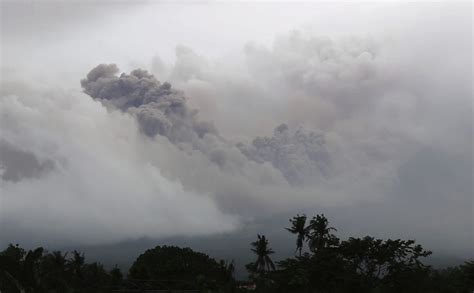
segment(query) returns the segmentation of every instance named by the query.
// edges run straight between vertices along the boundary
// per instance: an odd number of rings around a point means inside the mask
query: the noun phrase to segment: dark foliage
[[[285,229],[292,233],[297,235],[296,246],[295,254],[298,250],[299,252],[299,256],[301,256],[304,242],[308,233],[306,226],[306,221],[307,219],[306,215],[302,214],[304,215],[298,215],[289,220],[292,224],[292,227]]]
[[[154,289],[178,290],[192,289],[209,290],[220,290],[228,287],[233,280],[233,273],[234,267],[233,263],[228,264],[222,261],[218,262],[203,253],[195,252],[189,248],[181,248],[173,246],[158,246],[153,249],[148,250],[138,257],[130,269],[129,278],[137,283],[141,280],[147,280],[153,283]]]
[[[461,293],[474,292],[474,262],[467,262],[461,266],[439,271],[423,264],[421,259],[431,254],[412,240],[390,239],[386,240],[378,239],[368,236],[361,238],[352,238],[342,241],[332,233],[336,229],[329,226],[329,222],[324,215],[315,215],[306,227],[306,216],[297,216],[290,219],[292,227],[286,229],[297,236],[296,251],[300,252],[298,256],[277,262],[277,269],[264,275],[263,280],[255,279],[258,292],[303,292],[307,293],[370,292],[374,293],[385,292],[402,292],[406,293],[425,292]],[[251,279],[254,275],[254,262],[247,266]],[[307,242],[309,253],[301,254],[305,242]]]
[[[112,284],[118,287],[122,285],[121,273],[117,268],[110,272],[106,271],[102,265],[95,262],[90,264],[86,263],[83,255],[74,250],[71,255],[59,251],[47,252],[40,248],[26,252],[26,251],[17,245],[10,245],[4,251],[0,252],[0,291],[10,293],[47,293],[65,293],[110,292]]]
[[[337,230],[330,226],[327,218],[323,215],[316,215],[307,223],[306,215],[298,215],[290,219],[291,227],[285,229],[296,235],[296,257],[274,262],[271,258],[273,251],[267,238],[263,235],[259,235],[256,241],[251,243],[251,251],[255,253],[257,259],[246,266],[250,274],[250,281],[241,283],[234,281],[234,262],[217,261],[202,253],[196,252],[190,249],[171,246],[158,246],[145,252],[137,258],[126,276],[116,267],[109,271],[97,262],[87,263],[84,255],[77,251],[63,253],[59,251],[47,252],[42,247],[27,251],[17,245],[10,244],[5,250],[0,251],[0,292],[5,293],[70,293],[145,292],[149,290],[163,290],[171,292],[182,292],[178,290],[189,290],[196,292],[245,292],[249,290],[258,292],[293,293],[340,293],[344,292],[363,293],[419,293],[423,292],[442,293],[472,293],[474,289],[474,261],[468,261],[460,266],[436,270],[422,263],[422,259],[431,254],[413,240],[390,239],[384,240],[371,237],[340,239],[332,233]]]

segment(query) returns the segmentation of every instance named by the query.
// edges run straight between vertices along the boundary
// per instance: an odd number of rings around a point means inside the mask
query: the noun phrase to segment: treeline
[[[60,293],[73,292],[109,292],[108,288],[115,287],[121,287],[123,280],[123,275],[118,267],[108,271],[100,264],[96,262],[86,264],[84,255],[79,252],[75,251],[71,253],[63,253],[59,251],[47,252],[41,247],[36,249],[27,251],[17,245],[10,244],[7,248],[0,253],[0,291],[11,293],[29,293],[56,292]]]
[[[257,260],[247,265],[247,269],[250,273],[250,278],[256,283],[258,292],[367,292],[381,292],[406,293],[417,292],[470,293],[474,292],[474,262],[470,261],[461,266],[440,270],[436,270],[422,263],[422,259],[430,255],[431,251],[424,250],[421,245],[417,244],[412,240],[382,240],[367,236],[362,238],[351,238],[342,241],[333,233],[337,230],[330,226],[328,220],[322,215],[317,215],[308,221],[306,215],[298,215],[290,219],[291,226],[287,230],[296,235],[296,244],[295,257],[273,263],[271,256],[274,252],[269,246],[269,241],[263,236],[258,235],[257,241],[252,243],[252,250],[257,256]],[[302,253],[305,246],[309,252]]]
[[[459,266],[440,270],[436,270],[424,264],[421,260],[432,253],[412,240],[382,240],[371,237],[340,239],[335,235],[336,229],[330,226],[324,215],[317,215],[309,219],[304,215],[298,215],[290,219],[290,227],[285,228],[296,237],[295,257],[273,262],[272,257],[273,251],[267,238],[263,235],[259,235],[256,241],[251,243],[251,250],[256,254],[256,260],[246,265],[249,275],[249,282],[239,282],[234,279],[234,262],[217,261],[202,253],[195,252],[189,248],[182,248],[171,246],[158,246],[145,252],[137,258],[125,276],[118,267],[108,270],[97,262],[87,263],[83,254],[77,251],[65,253],[58,251],[49,252],[41,248],[28,251],[16,245],[10,245],[0,253],[0,293],[44,293],[145,292],[149,290],[194,290],[198,292],[291,292],[299,293],[377,292],[415,292],[472,293],[474,289],[474,261],[468,261]]]

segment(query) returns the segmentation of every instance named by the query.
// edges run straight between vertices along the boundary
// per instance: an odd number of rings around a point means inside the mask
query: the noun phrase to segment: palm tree
[[[27,291],[35,292],[39,290],[39,283],[40,283],[39,279],[40,267],[39,269],[41,259],[43,255],[44,249],[40,247],[34,250],[30,250],[26,255],[23,262],[23,274],[22,283],[28,288]]]
[[[253,248],[251,250],[257,255],[257,259],[254,265],[257,272],[263,273],[270,270],[275,270],[275,266],[269,255],[273,254],[275,252],[269,247],[269,243],[264,235],[258,235],[258,240],[251,243]]]
[[[292,224],[292,228],[287,228],[285,229],[294,234],[297,234],[296,247],[295,254],[299,249],[299,256],[301,256],[304,241],[307,234],[307,230],[305,226],[306,224],[306,220],[307,218],[305,214],[301,215],[297,214],[298,215],[289,220]]]
[[[53,288],[59,291],[55,292],[68,292],[70,285],[71,285],[67,279],[67,257],[68,253],[63,254],[62,252],[58,251],[54,251],[45,255],[41,264],[42,267],[41,270],[44,275],[42,276],[44,284],[47,288]]]
[[[83,272],[85,264],[85,259],[84,254],[75,250],[73,251],[72,252],[72,258],[68,259],[66,264],[68,273],[70,275],[71,281],[75,288],[82,288],[83,278]]]
[[[333,234],[331,234],[331,231],[337,231],[334,227],[329,227],[329,223],[326,217],[322,214],[320,215],[316,215],[316,217],[313,217],[309,224],[307,228],[307,232],[306,237],[309,242],[309,247],[313,252],[318,251],[324,248],[330,247],[336,245],[340,240]]]

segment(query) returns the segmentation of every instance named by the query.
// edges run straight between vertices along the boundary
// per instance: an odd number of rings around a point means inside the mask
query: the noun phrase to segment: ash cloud
[[[270,162],[274,167],[279,169],[292,185],[314,183],[328,177],[331,172],[331,158],[326,146],[323,134],[305,130],[301,128],[291,132],[286,124],[282,124],[276,127],[272,137],[256,137],[249,146],[240,142],[237,146],[247,158],[259,163]]]
[[[3,79],[0,103],[0,115],[2,123],[0,138],[2,145],[0,162],[4,171],[0,180],[1,196],[0,223],[3,237],[0,242],[7,241],[27,242],[33,245],[54,245],[58,243],[70,243],[85,244],[110,243],[128,238],[151,237],[165,237],[175,235],[198,235],[218,233],[234,230],[238,225],[238,215],[222,212],[208,192],[201,192],[185,188],[180,181],[165,176],[159,164],[152,164],[148,157],[159,159],[172,153],[173,146],[166,140],[143,140],[143,136],[138,132],[135,119],[128,114],[108,113],[106,109],[86,95],[73,91],[53,91],[17,82],[10,83]]]
[[[190,50],[177,50],[175,65],[170,63],[166,69],[162,62],[156,72],[181,88],[192,98],[191,102],[215,122],[216,128],[228,138],[236,138],[238,148],[249,160],[262,164],[267,163],[281,171],[292,187],[272,191],[266,187],[253,188],[254,198],[272,199],[264,194],[272,193],[277,200],[283,197],[284,192],[301,201],[299,212],[311,193],[315,194],[311,206],[320,208],[335,206],[337,217],[344,219],[346,228],[359,231],[344,214],[348,208],[363,226],[369,227],[363,233],[375,231],[381,236],[389,236],[386,227],[400,237],[415,237],[426,240],[433,248],[443,250],[443,245],[449,245],[451,237],[459,240],[459,249],[472,254],[473,233],[472,224],[473,163],[472,158],[473,141],[472,72],[470,67],[472,56],[471,36],[463,20],[458,23],[447,21],[442,34],[433,27],[426,30],[416,30],[394,41],[366,37],[328,38],[297,31],[280,35],[271,47],[250,43],[244,50],[245,67],[214,62]],[[302,124],[306,137],[312,132],[322,136],[324,144],[315,144],[310,151],[306,150],[306,143],[300,143],[294,136]],[[438,172],[421,159],[427,151]],[[282,131],[272,129],[282,122],[287,122],[289,130]],[[447,233],[442,237],[434,235],[441,225]],[[309,189],[300,189],[308,182],[318,182]],[[317,160],[310,160],[312,153],[318,153]],[[420,227],[411,226],[409,221],[419,223]],[[294,209],[287,202],[288,211]],[[405,224],[399,225],[401,216]]]
[[[0,141],[0,168],[1,178],[6,181],[11,181],[16,182],[26,178],[39,178],[46,173],[54,169],[54,162],[50,160],[39,160],[34,153],[22,150],[17,148],[5,141]]]
[[[166,82],[162,84],[152,75],[145,70],[137,69],[128,74],[122,73],[119,77],[115,75],[120,71],[115,64],[106,65],[102,64],[90,71],[86,79],[80,81],[85,93],[107,105],[111,105],[123,111],[128,111],[136,115],[142,130],[145,134],[152,137],[158,134],[166,137],[176,144],[183,142],[190,143],[207,134],[216,134],[215,130],[210,123],[204,123],[197,120],[197,111],[187,108],[186,101],[183,93],[171,88],[171,84]]]
[[[122,73],[118,76],[119,70],[115,64],[101,64],[90,71],[85,79],[81,81],[84,92],[107,107],[129,113],[135,117],[143,133],[151,138],[160,135],[167,138],[180,149],[185,150],[190,148],[199,151],[208,156],[209,160],[221,167],[232,162],[229,152],[237,147],[247,159],[261,164],[267,162],[280,171],[290,184],[314,183],[331,172],[330,155],[326,149],[323,132],[318,134],[301,128],[291,132],[285,123],[276,128],[272,137],[257,137],[249,145],[239,142],[235,146],[229,141],[221,137],[212,123],[198,120],[198,111],[189,107],[183,92],[175,89],[167,82],[162,83],[146,71],[139,69],[133,70],[130,74]],[[244,157],[240,156],[237,160],[244,161],[240,164],[247,164]]]
[[[368,10],[339,7],[260,6],[261,10],[249,11],[248,7],[217,7],[210,18],[208,6],[179,7],[183,21],[177,21],[173,6],[147,7],[133,15],[129,9],[82,23],[55,31],[42,24],[42,18],[54,18],[53,11],[41,18],[27,17],[42,10],[34,10],[26,17],[16,17],[24,9],[3,11],[8,17],[2,58],[10,69],[2,69],[0,142],[8,146],[7,159],[1,158],[3,175],[16,173],[15,180],[0,179],[2,236],[13,241],[72,243],[80,242],[103,243],[144,236],[159,238],[175,235],[210,234],[237,230],[240,225],[251,224],[253,233],[281,231],[291,214],[325,212],[343,234],[415,238],[433,250],[447,247],[472,253],[472,43],[472,18],[469,8],[448,4],[435,4],[421,7],[363,6]],[[315,31],[291,31],[295,14],[313,22]],[[116,61],[126,73],[120,73],[116,66],[100,65],[85,78],[82,90],[77,82],[93,67],[105,61]],[[240,49],[225,55],[230,43]],[[190,47],[178,46],[173,58],[172,48],[183,41]],[[258,29],[263,22],[269,25],[263,31]],[[269,38],[280,32],[273,44]],[[258,39],[244,47],[245,40]],[[227,26],[216,25],[225,18]],[[146,65],[157,51],[151,66]],[[283,12],[289,22],[281,22]],[[242,16],[249,20],[240,26]]]

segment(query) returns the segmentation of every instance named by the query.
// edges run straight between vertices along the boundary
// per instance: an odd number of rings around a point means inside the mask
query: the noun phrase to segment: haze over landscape
[[[343,235],[412,238],[452,262],[474,257],[472,53],[472,3],[311,3],[185,2],[133,1],[1,1],[0,180],[0,247],[16,242],[26,247],[79,248],[111,265],[118,263],[127,266],[143,250],[161,243],[179,243],[228,260],[240,250],[246,260],[249,242],[262,230],[272,241],[278,256],[293,255],[294,239],[283,229],[292,215],[325,213]]]

